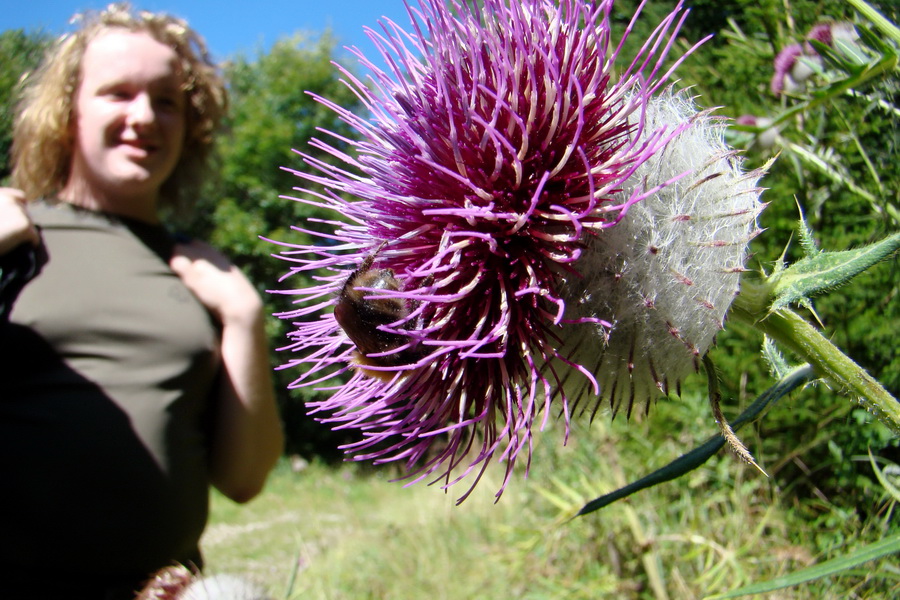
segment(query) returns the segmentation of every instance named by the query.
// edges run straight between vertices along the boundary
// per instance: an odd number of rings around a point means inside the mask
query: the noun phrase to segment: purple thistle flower
[[[782,49],[775,58],[773,62],[774,72],[772,79],[770,83],[770,88],[774,95],[779,95],[784,92],[787,87],[790,90],[794,89],[796,85],[791,77],[791,73],[800,58],[803,54],[803,46],[800,44],[792,44]]]
[[[804,89],[807,81],[823,63],[822,59],[810,41],[813,40],[830,47],[834,47],[837,40],[841,40],[846,45],[852,45],[857,34],[851,23],[841,22],[829,22],[815,25],[811,28],[802,44],[791,44],[780,51],[773,61],[773,76],[769,86],[774,95],[780,95],[785,91],[792,92]]]
[[[341,219],[329,222],[332,234],[319,234],[322,244],[286,246],[280,256],[295,263],[291,272],[322,272],[315,287],[279,292],[295,295],[300,308],[280,315],[296,322],[287,348],[300,355],[284,367],[299,367],[302,373],[291,387],[314,386],[334,394],[308,406],[321,422],[359,430],[363,439],[344,448],[355,460],[404,461],[414,481],[432,477],[448,486],[474,473],[473,488],[493,456],[507,464],[500,496],[518,460],[530,461],[533,425],[543,427],[555,403],[568,425],[569,402],[562,385],[574,375],[599,394],[596,376],[559,351],[569,328],[590,324],[606,328],[603,315],[568,317],[562,287],[574,275],[586,243],[617,224],[632,206],[678,179],[681,173],[647,187],[631,180],[640,167],[691,125],[690,119],[651,127],[644,116],[650,100],[663,89],[675,66],[662,66],[686,14],[680,2],[632,58],[621,63],[622,42],[611,39],[611,0],[596,3],[583,0],[484,0],[482,8],[455,1],[420,0],[418,8],[409,8],[412,32],[386,20],[380,33],[369,31],[386,65],[385,71],[356,51],[369,76],[364,80],[340,69],[370,114],[357,115],[319,97],[359,134],[359,141],[340,139],[356,151],[351,155],[317,139],[310,143],[345,163],[338,167],[301,153],[314,172],[293,171],[297,176],[325,187],[325,194],[297,187],[305,195],[292,199],[336,211]]]
[[[817,50],[809,43],[812,39],[831,48],[839,47],[839,43],[850,47],[855,46],[858,35],[852,23],[843,22],[832,22],[820,23],[813,26],[807,34],[804,44],[804,50],[807,55],[818,55]]]
[[[807,35],[807,40],[815,40],[830,47],[833,43],[832,28],[833,24],[831,23],[820,23],[811,28]],[[807,53],[815,53],[815,49],[811,45],[807,44],[805,49]]]

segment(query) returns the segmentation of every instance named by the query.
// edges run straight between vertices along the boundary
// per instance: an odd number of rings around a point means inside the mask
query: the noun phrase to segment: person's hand
[[[30,243],[36,246],[40,243],[40,237],[25,208],[26,200],[23,192],[13,188],[0,188],[0,256],[4,255],[23,243]]]
[[[262,301],[254,287],[238,268],[225,256],[207,244],[197,241],[176,245],[170,263],[170,267],[200,302],[224,324],[235,323],[246,323],[260,318],[262,309]]]
[[[222,325],[221,340],[222,378],[216,406],[216,415],[210,443],[210,479],[217,489],[236,502],[247,502],[261,491],[268,474],[283,450],[283,435],[278,415],[268,355],[268,345],[264,328],[262,299],[250,282],[225,256],[200,241],[177,245],[169,265],[202,304],[220,320]]]

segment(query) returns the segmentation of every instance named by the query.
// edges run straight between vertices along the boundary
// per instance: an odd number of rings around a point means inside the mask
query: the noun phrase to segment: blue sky
[[[185,19],[204,36],[216,60],[221,60],[242,51],[254,56],[258,48],[268,49],[274,41],[298,31],[318,33],[330,27],[339,39],[339,46],[359,46],[370,59],[377,57],[374,48],[363,31],[364,25],[378,30],[378,22],[384,15],[409,30],[409,20],[402,0],[258,0],[254,2],[243,1],[157,0],[133,0],[132,5],[138,8],[171,13]],[[103,9],[111,0],[15,0],[5,3],[0,13],[0,31],[17,28],[32,30],[41,29],[56,34],[67,31],[69,18],[75,13],[87,9]]]

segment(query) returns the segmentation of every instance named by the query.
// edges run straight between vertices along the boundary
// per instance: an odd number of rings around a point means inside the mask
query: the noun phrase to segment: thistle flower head
[[[548,418],[552,400],[569,419],[564,380],[581,377],[596,394],[597,377],[561,351],[569,328],[609,326],[601,312],[569,315],[566,283],[577,276],[585,245],[606,237],[638,205],[684,174],[674,172],[649,184],[641,175],[643,166],[692,125],[690,121],[649,120],[648,110],[672,73],[662,66],[684,16],[681,4],[656,28],[633,58],[623,58],[622,39],[612,39],[610,20],[613,0],[484,0],[481,7],[455,1],[423,0],[410,10],[411,32],[390,21],[369,34],[380,50],[385,68],[357,54],[370,75],[364,80],[343,72],[369,114],[356,115],[324,99],[360,135],[350,155],[321,140],[311,143],[342,161],[338,167],[304,154],[311,171],[292,171],[305,180],[325,186],[326,194],[306,190],[295,200],[333,209],[340,217],[318,245],[286,246],[281,257],[294,262],[293,272],[325,272],[314,287],[293,291],[300,306],[282,317],[296,321],[289,348],[299,355],[286,366],[299,366],[302,372],[294,386],[317,386],[333,395],[308,405],[323,422],[360,430],[363,439],[345,448],[356,459],[405,462],[415,480],[433,477],[449,485],[473,472],[476,481],[492,456],[506,462],[505,486],[516,460],[530,455],[533,425]]]
[[[830,22],[818,23],[811,28],[806,37],[805,50],[808,54],[815,54],[817,50],[808,42],[813,40],[830,47],[836,47],[839,42],[843,44],[852,45],[858,40],[859,36],[852,23],[843,21],[837,22]]]
[[[773,94],[777,96],[786,91],[791,92],[802,88],[803,82],[795,79],[793,73],[795,68],[802,68],[797,66],[801,64],[800,59],[804,54],[804,49],[802,44],[792,44],[782,49],[776,56],[773,62],[774,72],[770,84],[770,88]]]
[[[832,23],[821,23],[813,26],[808,33],[806,37],[807,40],[814,40],[831,47],[833,42],[832,29]],[[815,51],[810,44],[807,51]]]
[[[786,92],[802,91],[805,87],[807,81],[815,72],[814,64],[820,66],[824,64],[822,59],[817,50],[809,41],[814,41],[833,48],[838,40],[846,46],[853,44],[858,35],[851,23],[843,22],[827,22],[814,25],[807,34],[805,40],[802,44],[791,44],[782,49],[775,58],[773,62],[773,75],[770,85],[770,89],[776,96]]]

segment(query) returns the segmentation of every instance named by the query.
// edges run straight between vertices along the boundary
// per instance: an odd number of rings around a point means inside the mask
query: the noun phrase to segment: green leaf
[[[576,516],[588,514],[639,491],[679,477],[702,465],[725,445],[725,438],[721,435],[716,435],[700,446],[681,456],[665,466],[644,477],[613,492],[595,499],[583,506]],[[797,388],[816,378],[812,369],[808,364],[794,370],[762,394],[736,419],[730,425],[735,432],[744,424],[755,419],[765,407]]]
[[[771,289],[775,299],[771,306],[772,312],[786,307],[791,304],[840,286],[877,263],[889,257],[900,248],[900,233],[895,233],[880,241],[865,247],[847,251],[823,252],[804,258],[785,269],[772,275],[770,279]]]
[[[880,457],[876,458],[869,449],[869,459],[872,467],[878,480],[888,493],[893,497],[895,501],[900,502],[900,489],[891,482],[888,477],[878,466],[877,462],[885,460]],[[895,467],[897,466],[890,463]]]
[[[846,159],[826,150],[808,148],[800,144],[790,143],[787,147],[792,153],[810,167],[826,176],[837,184],[845,187],[867,200],[872,206],[877,206],[877,198],[854,181],[840,162]]]
[[[879,558],[900,552],[900,533],[883,539],[858,549],[851,553],[768,581],[745,586],[727,593],[707,597],[706,600],[721,600],[753,594],[761,594],[811,581],[839,573]]]
[[[855,28],[866,47],[879,53],[885,56],[896,55],[898,50],[884,39],[882,35],[868,27],[860,24],[855,27]],[[853,61],[853,50],[848,47],[856,45],[851,41],[840,40],[841,44],[835,44],[836,50],[841,51],[846,49],[850,49],[849,59]]]
[[[856,11],[857,11],[873,24],[883,34],[894,41],[895,43],[900,44],[900,30],[884,16],[863,0],[848,0],[848,3],[852,5]]]

